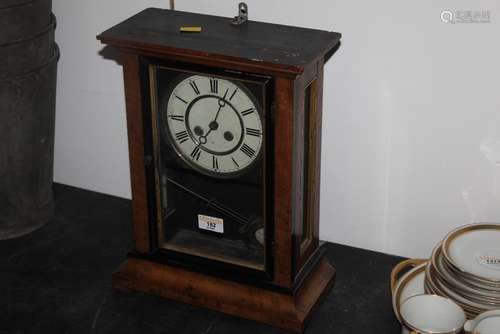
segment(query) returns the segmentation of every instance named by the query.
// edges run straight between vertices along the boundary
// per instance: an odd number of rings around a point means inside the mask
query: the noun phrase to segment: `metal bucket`
[[[7,78],[27,72],[34,68],[37,68],[48,61],[52,56],[54,45],[54,32],[56,24],[55,18],[52,14],[52,19],[49,25],[45,26],[43,30],[31,36],[27,36],[23,40],[18,40],[0,45],[0,78]],[[4,35],[1,30],[0,35]]]
[[[26,37],[35,35],[49,25],[51,21],[52,0],[0,0],[0,45],[26,39]]]
[[[52,44],[52,57],[44,64],[26,73],[5,79],[0,79],[0,240],[14,238],[31,232],[42,226],[52,219],[54,210],[52,187],[53,173],[53,150],[54,140],[57,64],[59,57],[59,49]]]

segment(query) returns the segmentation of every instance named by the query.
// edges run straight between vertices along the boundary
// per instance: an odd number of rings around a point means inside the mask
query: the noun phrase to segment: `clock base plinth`
[[[232,315],[257,321],[298,333],[302,333],[309,317],[315,307],[332,286],[335,278],[335,270],[328,262],[324,256],[307,277],[295,294],[280,293],[189,271],[179,268],[135,258],[128,258],[113,275],[112,284],[114,288],[124,290],[135,290],[194,305],[208,308]]]

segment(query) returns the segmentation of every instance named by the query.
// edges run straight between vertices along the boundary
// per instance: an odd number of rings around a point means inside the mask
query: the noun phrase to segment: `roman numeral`
[[[180,97],[176,95],[175,96],[175,97],[186,104],[188,104],[188,102]]]
[[[177,121],[184,122],[184,115],[169,115],[169,117],[173,120]]]
[[[210,81],[210,87],[211,93],[216,94],[218,94],[218,80],[216,79],[211,78]]]
[[[191,81],[189,83],[192,88],[197,95],[201,94],[200,93],[200,91],[196,83],[197,82]]]
[[[256,153],[255,150],[250,147],[246,144],[243,144],[240,149],[241,151],[249,157],[252,158],[255,154]]]
[[[236,94],[238,90],[238,88],[236,88],[232,94],[229,99],[231,101],[234,97]]]
[[[219,168],[218,159],[214,154],[213,159],[213,168],[214,170],[218,170]]]
[[[176,138],[181,144],[185,142],[189,139],[189,135],[188,135],[187,131],[179,131],[181,132],[177,132],[175,135]]]
[[[201,150],[200,150],[199,146],[196,146],[193,150],[190,155],[192,159],[197,160],[199,160],[201,154]]]
[[[250,128],[246,128],[246,134],[251,136],[260,137],[261,135],[261,134],[260,130]]]
[[[237,162],[234,158],[235,157],[231,157],[233,162],[234,162],[234,163],[239,169],[239,164]]]
[[[255,110],[254,108],[250,108],[241,112],[242,115],[245,116],[252,114],[252,113],[256,111]]]

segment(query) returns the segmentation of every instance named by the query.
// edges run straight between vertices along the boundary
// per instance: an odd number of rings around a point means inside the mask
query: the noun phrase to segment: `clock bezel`
[[[243,175],[251,171],[263,156],[267,140],[267,131],[265,131],[266,123],[264,111],[262,105],[257,98],[243,83],[244,82],[255,84],[261,84],[261,82],[225,76],[218,74],[207,73],[187,70],[182,70],[168,66],[161,66],[149,65],[154,67],[154,69],[159,70],[163,69],[178,72],[179,76],[168,85],[162,101],[157,101],[156,111],[159,122],[162,125],[160,130],[162,139],[167,144],[172,146],[178,157],[190,168],[207,176],[222,179],[232,179]],[[168,120],[166,116],[169,101],[175,88],[183,81],[188,78],[196,75],[200,76],[224,79],[229,81],[235,85],[245,93],[250,99],[256,108],[259,116],[263,133],[259,152],[247,166],[234,172],[222,173],[207,169],[197,164],[190,159],[182,152],[169,128]],[[150,75],[152,81],[152,88],[157,92],[157,81]],[[265,100],[265,85],[262,92],[263,97]],[[187,108],[191,108],[193,101],[191,101]],[[242,144],[239,143],[235,150]]]

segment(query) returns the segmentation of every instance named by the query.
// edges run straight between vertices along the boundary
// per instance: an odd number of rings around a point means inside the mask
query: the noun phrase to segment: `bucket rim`
[[[57,20],[54,14],[52,12],[51,15],[51,20],[49,24],[44,29],[40,31],[35,34],[23,39],[18,39],[14,41],[10,41],[6,43],[2,44],[0,44],[0,47],[4,47],[9,46],[15,44],[17,44],[28,41],[33,40],[43,35],[52,30],[55,30],[57,25]]]

